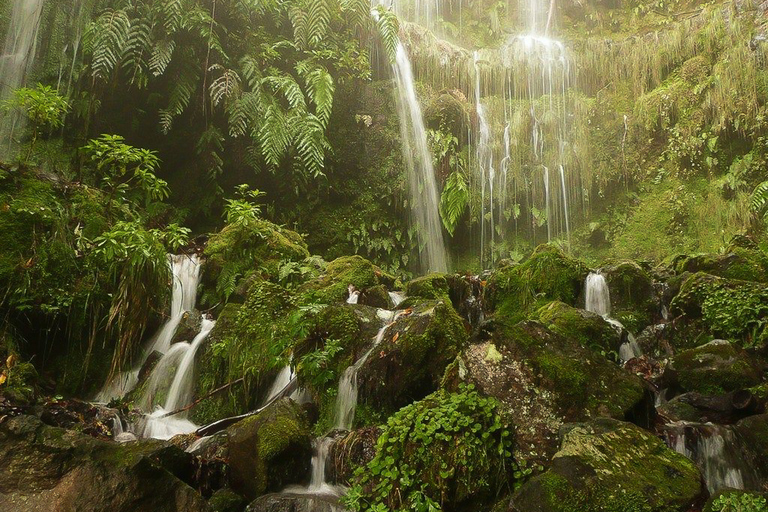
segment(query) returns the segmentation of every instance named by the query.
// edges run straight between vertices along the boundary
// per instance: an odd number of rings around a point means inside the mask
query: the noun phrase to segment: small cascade
[[[262,406],[266,406],[279,396],[296,380],[296,376],[291,366],[287,365],[279,372],[262,403]]]
[[[448,263],[439,211],[439,202],[440,198],[434,171],[431,152],[427,140],[427,134],[420,104],[416,93],[415,82],[409,57],[402,42],[398,41],[395,60],[392,64],[392,70],[395,78],[396,96],[400,125],[402,149],[407,169],[411,209],[419,240],[421,266],[424,272],[448,272]],[[373,0],[372,5],[386,5],[385,1]],[[372,15],[377,18],[379,13],[374,8]]]
[[[0,101],[7,100],[12,91],[25,85],[27,75],[32,66],[36,52],[37,39],[43,8],[44,0],[13,0],[10,21],[0,58]],[[0,140],[5,148],[5,141],[12,143],[13,132],[19,128],[19,121],[12,116],[6,116],[0,120]]]
[[[397,308],[405,299],[406,298],[404,294],[399,292],[389,292],[389,296],[393,303],[394,304],[394,308]]]
[[[349,285],[348,290],[348,294],[347,304],[358,304],[359,299],[360,295],[360,291],[356,290],[354,286],[355,285]]]
[[[585,283],[585,310],[599,314],[619,332],[627,332],[627,338],[621,345],[619,349],[619,357],[622,363],[643,355],[642,351],[633,334],[627,331],[623,324],[610,316],[611,309],[610,292],[607,282],[602,274],[598,272],[591,272],[587,277]]]
[[[306,491],[312,494],[327,494],[337,496],[341,495],[341,489],[326,482],[326,465],[329,453],[334,441],[331,437],[327,437],[315,439],[313,446],[313,456],[311,464],[311,478],[310,483]]]
[[[741,451],[738,437],[731,427],[711,424],[700,424],[684,422],[676,422],[665,426],[664,434],[668,446],[683,455],[694,461],[701,471],[710,493],[715,493],[726,488],[741,489],[756,489],[756,483],[755,471],[746,463]]]

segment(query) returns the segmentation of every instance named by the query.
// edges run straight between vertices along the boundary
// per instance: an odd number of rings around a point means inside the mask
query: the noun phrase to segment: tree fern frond
[[[448,231],[452,236],[459,221],[466,211],[469,203],[469,190],[465,175],[459,171],[455,171],[450,175],[442,192],[439,209],[439,211],[443,224]]]
[[[224,99],[229,99],[238,96],[240,91],[240,78],[237,72],[231,69],[226,69],[219,65],[213,65],[208,71],[221,70],[222,74],[209,85],[209,93],[214,106],[216,106]]]
[[[399,22],[397,16],[391,11],[381,6],[376,7],[376,26],[385,51],[391,62],[394,61],[399,43]]]
[[[752,213],[758,215],[764,212],[768,206],[768,181],[764,181],[757,186],[753,192],[750,205],[750,209]]]
[[[124,53],[132,22],[124,10],[108,9],[90,24],[84,36],[86,52],[91,53],[91,70],[93,78],[104,80],[116,69],[119,62]]]
[[[175,41],[169,39],[165,39],[157,42],[152,49],[152,54],[149,60],[149,69],[155,77],[161,76],[165,72],[173,57],[173,55],[176,45]]]
[[[330,73],[323,67],[316,66],[308,70],[306,66],[298,65],[297,70],[304,79],[310,100],[315,104],[317,116],[322,122],[325,127],[328,124],[333,107],[335,88],[334,80]]]
[[[306,110],[306,101],[303,92],[292,76],[285,74],[274,74],[264,78],[262,82],[272,87],[273,91],[281,93],[286,99],[292,109],[301,109]]]

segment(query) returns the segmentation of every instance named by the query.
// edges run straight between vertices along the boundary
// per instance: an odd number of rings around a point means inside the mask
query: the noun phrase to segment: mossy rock
[[[561,301],[572,306],[577,304],[588,270],[584,264],[566,255],[554,246],[542,245],[522,264],[496,270],[489,278],[485,293],[486,304],[507,322],[515,323],[525,319],[543,305],[552,301]]]
[[[768,282],[768,256],[759,250],[743,248],[738,246],[731,246],[727,254],[701,254],[680,258],[675,263],[674,269],[679,273],[688,272],[694,273],[699,272],[704,272],[723,278],[759,282],[763,283]]]
[[[328,263],[324,274],[300,287],[301,300],[305,303],[331,304],[346,301],[349,293],[347,288],[351,285],[360,290],[383,284],[391,287],[395,281],[394,277],[386,273],[366,259],[357,256],[342,257]]]
[[[366,289],[361,292],[358,304],[381,309],[390,310],[393,308],[393,303],[391,297],[390,299],[388,288],[384,285],[377,285]]]
[[[605,354],[617,353],[622,342],[622,334],[601,316],[595,313],[571,307],[564,303],[556,301],[542,307],[538,311],[538,320],[552,330],[568,338],[576,340],[583,347],[592,349]]]
[[[247,500],[230,489],[225,488],[215,491],[208,500],[208,504],[212,512],[242,512],[248,504]]]
[[[303,482],[309,474],[312,449],[309,426],[300,407],[290,399],[282,399],[258,414],[244,419],[227,429],[228,462],[230,487],[240,494],[252,500],[268,492],[277,492],[289,484],[297,484]]]
[[[602,270],[610,290],[611,308],[611,316],[619,320],[630,332],[637,333],[650,324],[659,316],[660,306],[656,298],[652,279],[649,273],[635,262],[625,261],[606,268]]]
[[[411,298],[441,300],[450,301],[448,281],[445,274],[434,273],[409,281],[405,286],[405,293],[407,297]]]
[[[279,285],[259,279],[253,283],[243,304],[227,304],[220,314],[216,324],[198,355],[198,381],[195,395],[203,396],[218,388],[243,377],[243,381],[231,387],[225,392],[217,394],[202,401],[191,412],[192,419],[199,423],[206,423],[224,417],[242,414],[255,408],[266,389],[270,386],[277,369],[288,362],[283,358],[286,349],[293,343],[289,316],[295,309],[294,298],[287,290]]]
[[[462,102],[457,98],[458,94],[453,94],[443,93],[434,99],[426,108],[424,112],[424,117],[426,122],[430,129],[437,130],[443,129],[460,140],[466,137],[466,126],[469,122],[469,109],[466,101]]]
[[[685,511],[702,502],[705,492],[699,471],[692,461],[666,447],[658,437],[634,425],[611,419],[599,419],[588,423],[569,426],[564,436],[560,450],[555,455],[549,470],[525,483],[512,497],[510,512],[602,512],[609,511],[662,512]]]
[[[589,420],[601,416],[610,416],[619,419],[631,418],[639,422],[649,423],[653,418],[646,415],[653,399],[645,390],[641,379],[624,371],[606,358],[584,347],[575,338],[567,338],[548,329],[540,323],[530,321],[510,326],[495,322],[485,327],[481,334],[483,339],[467,348],[446,371],[444,385],[454,390],[460,382],[472,384],[483,394],[497,399],[515,424],[517,455],[533,463],[546,464],[557,449],[559,428],[563,423]]]
[[[35,417],[19,416],[6,419],[0,426],[0,458],[3,462],[3,470],[0,474],[0,506],[5,510],[33,510],[41,512],[57,512],[65,510],[76,510],[80,512],[100,512],[106,510],[133,510],[206,512],[210,509],[200,494],[195,490],[194,457],[163,441],[145,440],[124,444],[101,440],[70,430],[47,426]]]
[[[691,323],[701,319],[704,326],[715,336],[739,341],[745,346],[754,344],[759,337],[768,314],[768,285],[759,283],[721,278],[707,273],[699,272],[688,277],[683,283],[671,304],[670,311],[673,316],[684,315],[684,320]]]
[[[687,391],[695,391],[707,394],[716,394],[745,389],[758,384],[762,380],[760,368],[752,359],[747,352],[725,340],[715,340],[702,346],[681,352],[674,357],[671,363],[676,371],[680,386]]]
[[[246,225],[236,224],[227,226],[219,232],[211,235],[204,251],[204,263],[202,271],[201,280],[206,292],[202,296],[205,307],[219,301],[224,301],[229,297],[223,296],[223,289],[235,290],[239,281],[250,277],[255,274],[265,278],[277,278],[280,262],[291,261],[296,262],[305,260],[310,255],[301,236],[297,233],[262,219],[256,219]]]
[[[360,370],[358,376],[360,402],[380,412],[392,412],[411,402],[422,398],[437,389],[446,367],[467,344],[468,333],[463,321],[448,301],[423,301],[411,310],[401,314],[385,331],[382,341]]]
[[[755,470],[755,475],[759,488],[765,489],[768,484],[768,414],[760,414],[743,419],[737,423],[736,430],[741,438],[743,450],[747,465],[751,467]]]

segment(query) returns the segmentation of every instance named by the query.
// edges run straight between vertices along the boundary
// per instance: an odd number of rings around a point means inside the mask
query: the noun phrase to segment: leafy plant
[[[251,190],[247,184],[242,184],[236,187],[236,193],[239,198],[226,200],[224,210],[224,215],[228,225],[236,225],[240,227],[247,228],[257,220],[261,214],[261,206],[256,202],[266,194],[258,190]]]
[[[298,367],[303,379],[308,383],[310,388],[316,390],[323,390],[338,379],[332,363],[336,355],[343,351],[343,347],[338,340],[328,339],[321,349],[310,352],[302,357],[299,362]]]
[[[466,212],[469,202],[470,195],[466,176],[461,171],[455,171],[449,176],[442,193],[440,203],[440,215],[444,226],[449,233],[453,235],[459,222]]]
[[[63,125],[64,117],[71,107],[66,99],[58,94],[57,90],[39,83],[36,88],[22,88],[14,90],[12,98],[6,101],[3,106],[7,110],[17,109],[22,111],[32,126],[32,136],[26,160],[29,160],[41,130],[48,129],[57,129]]]
[[[480,396],[472,386],[462,386],[456,394],[441,390],[421,401],[407,406],[391,417],[378,440],[374,460],[356,471],[355,482],[344,500],[347,509],[355,511],[403,510],[440,510],[447,501],[454,504],[470,498],[494,493],[507,484],[508,475],[513,475],[515,479],[522,480],[531,471],[513,461],[511,432],[504,426],[497,401]]]
[[[726,493],[719,496],[712,504],[712,512],[764,512],[768,511],[768,503],[765,497],[748,493]]]

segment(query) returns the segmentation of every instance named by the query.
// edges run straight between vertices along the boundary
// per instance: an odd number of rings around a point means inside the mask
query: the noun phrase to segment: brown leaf
[[[5,372],[4,371],[1,375],[0,373],[0,385],[4,384],[7,380],[7,376]]]
[[[399,338],[399,332],[396,332],[392,339],[392,342],[396,343]]]

